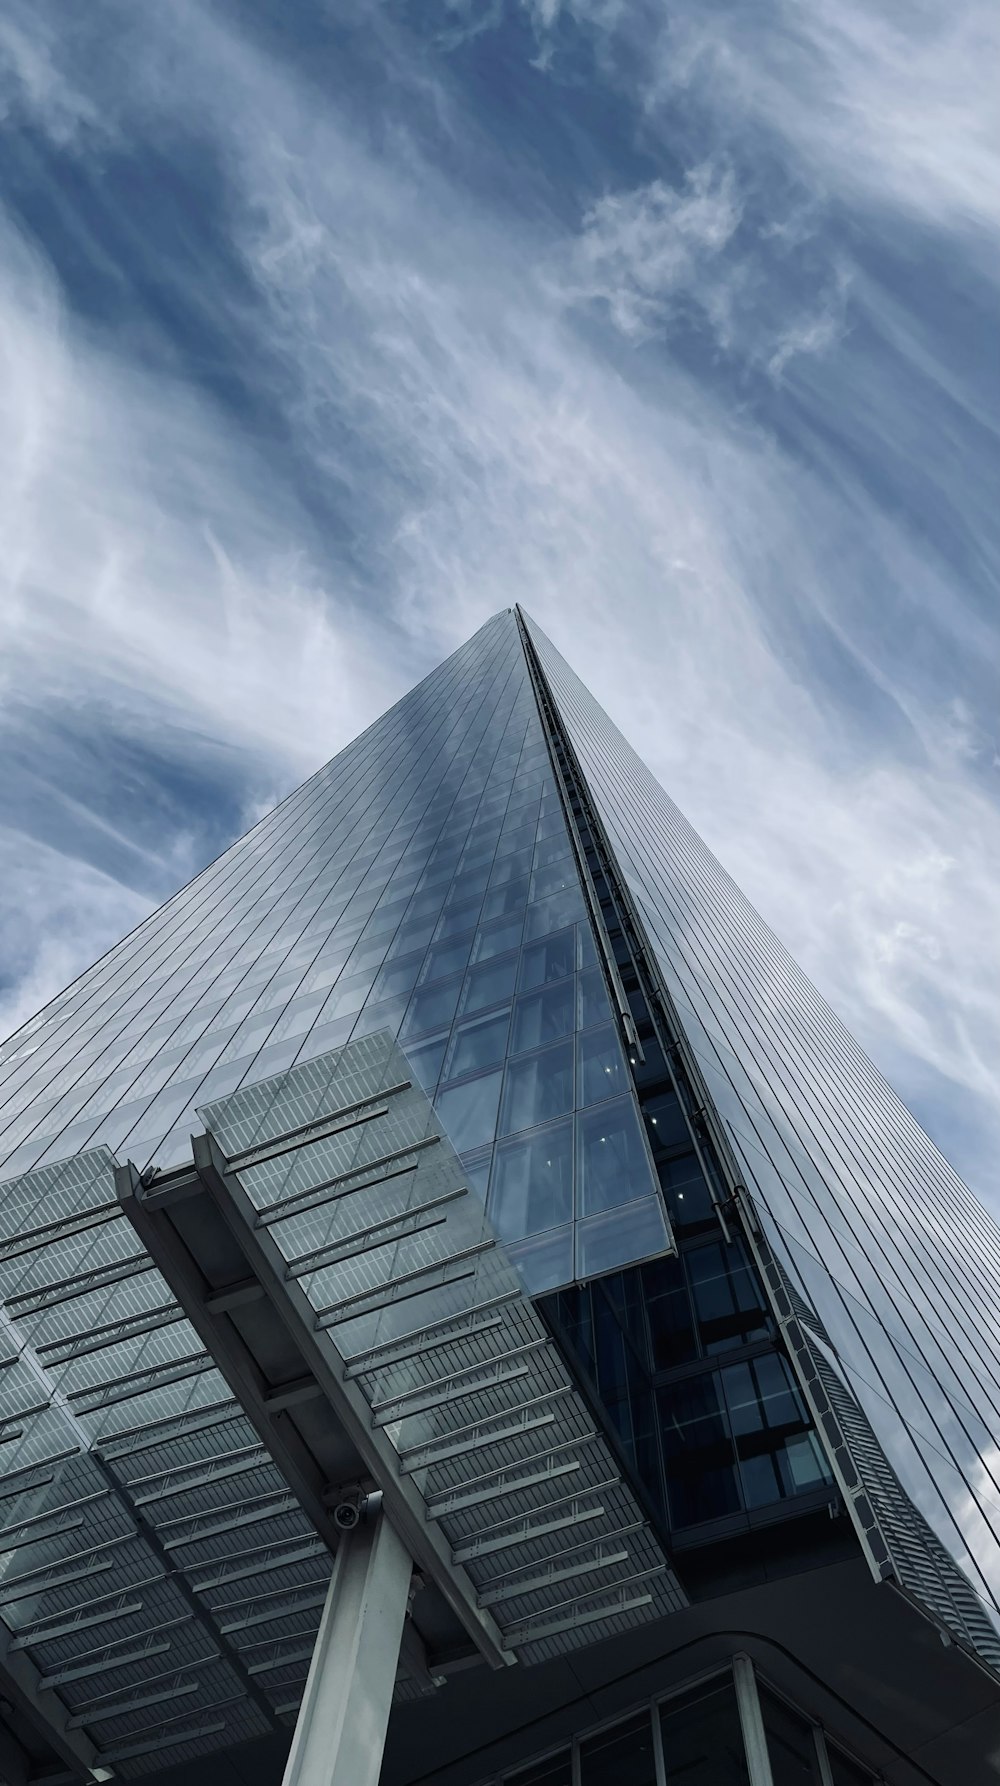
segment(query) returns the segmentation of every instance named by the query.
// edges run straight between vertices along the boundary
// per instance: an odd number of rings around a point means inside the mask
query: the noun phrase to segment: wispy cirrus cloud
[[[983,314],[973,291],[962,349],[900,272],[914,246],[897,209],[873,234],[818,172],[804,180],[789,120],[768,122],[744,72],[727,132],[695,37],[679,38],[671,79],[653,59],[633,87],[608,42],[631,27],[629,8],[602,8],[603,58],[565,90],[563,28],[593,28],[580,5],[519,10],[525,82],[516,126],[483,116],[479,57],[514,16],[468,34],[450,5],[414,41],[386,11],[373,14],[379,75],[316,27],[307,52],[271,18],[182,3],[149,14],[102,6],[74,42],[72,77],[45,7],[14,14],[21,35],[47,46],[49,82],[17,86],[24,201],[0,237],[14,401],[0,436],[13,548],[4,566],[7,660],[15,666],[14,737],[51,737],[53,719],[73,716],[73,736],[115,738],[79,798],[91,820],[8,818],[17,918],[0,929],[16,1007],[90,956],[260,807],[345,740],[494,610],[520,599],[570,659],[767,916],[985,1193],[1000,1126],[990,1069],[1000,1038],[993,909],[1000,831],[989,731],[998,655],[987,593],[999,543],[989,493],[998,447],[974,349]],[[59,262],[42,197],[83,178],[76,262]],[[136,796],[113,814],[138,863],[103,829],[125,760],[136,760]],[[134,80],[117,82],[101,47],[120,30]],[[538,29],[556,42],[547,70],[529,67]],[[80,890],[74,927],[55,898],[60,880]],[[68,758],[42,753],[41,780],[65,781]],[[729,54],[774,54],[732,26]],[[44,966],[43,938],[65,936],[68,958]],[[102,143],[60,121],[101,116]]]

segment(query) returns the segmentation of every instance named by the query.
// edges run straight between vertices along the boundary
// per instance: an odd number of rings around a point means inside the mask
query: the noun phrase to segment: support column
[[[341,1537],[283,1781],[283,1786],[378,1786],[381,1764],[413,1566],[407,1550],[382,1512]]]

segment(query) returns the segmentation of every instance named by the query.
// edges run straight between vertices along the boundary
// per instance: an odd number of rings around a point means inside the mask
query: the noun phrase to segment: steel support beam
[[[343,1536],[337,1552],[282,1786],[377,1786],[406,1614],[413,1566],[408,1552],[384,1513]]]

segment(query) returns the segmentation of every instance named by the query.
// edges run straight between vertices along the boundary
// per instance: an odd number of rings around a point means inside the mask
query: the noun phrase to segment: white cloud
[[[663,325],[676,294],[695,296],[703,303],[717,277],[714,264],[739,225],[741,212],[732,170],[706,162],[690,170],[678,191],[659,179],[629,191],[608,194],[600,198],[585,215],[573,257],[573,281],[568,295],[579,301],[604,301],[617,328],[636,339]]]
[[[376,154],[313,89],[194,10],[157,12],[143,107],[176,106],[212,129],[229,179],[229,245],[254,284],[262,382],[279,382],[282,419],[316,482],[344,491],[360,570],[346,570],[232,422],[191,389],[128,364],[62,314],[45,267],[24,259],[4,317],[17,398],[0,444],[12,547],[6,561],[8,643],[20,663],[65,694],[101,668],[173,705],[181,724],[262,753],[278,786],[321,759],[497,608],[519,599],[547,630],[875,1055],[975,1089],[960,1162],[988,1196],[1000,1111],[989,1068],[1000,1047],[993,896],[1000,865],[1000,819],[979,756],[950,743],[984,725],[961,668],[982,663],[979,623],[905,511],[759,425],[751,413],[662,354],[638,345],[633,382],[577,328],[552,266],[572,264],[577,294],[600,300],[635,341],[659,327],[682,292],[700,294],[733,245],[743,209],[739,182],[715,162],[675,187],[661,181],[594,200],[582,239],[496,214],[398,133]],[[899,419],[883,384],[844,349],[838,310],[804,319],[794,305],[770,311],[749,352],[816,419],[847,413],[860,441],[887,441]],[[963,515],[986,499],[965,466],[941,473]],[[924,632],[941,646],[930,682],[915,649]],[[175,63],[171,90],[156,77],[163,32]],[[889,328],[889,314],[862,283],[866,316]],[[822,666],[832,652],[852,692]],[[41,904],[37,938],[55,923]]]

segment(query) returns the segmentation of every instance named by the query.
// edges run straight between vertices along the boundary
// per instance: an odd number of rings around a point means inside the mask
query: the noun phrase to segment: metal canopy
[[[301,1696],[345,1506],[377,1488],[423,1583],[406,1624],[396,1698],[418,1697],[458,1667],[540,1661],[676,1610],[685,1599],[648,1525],[505,1255],[397,1044],[379,1033],[206,1108],[191,1165],[144,1180],[102,1150],[26,1176],[11,1203],[25,1212],[0,1261],[10,1354],[19,1392],[0,1401],[13,1424],[0,1426],[0,1609],[23,1714],[76,1772],[146,1773],[290,1723]]]

